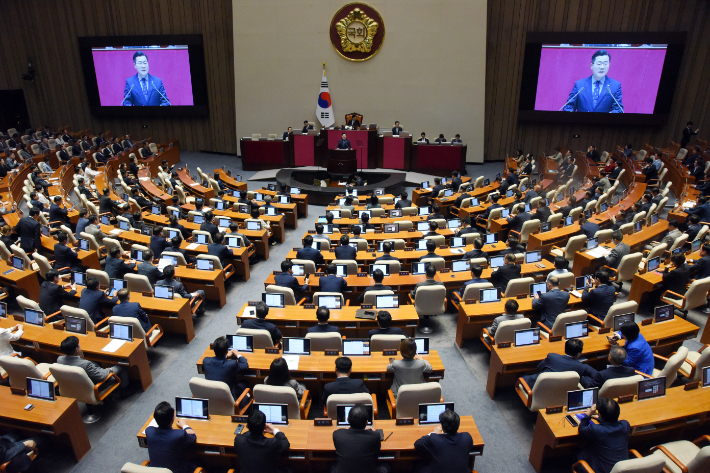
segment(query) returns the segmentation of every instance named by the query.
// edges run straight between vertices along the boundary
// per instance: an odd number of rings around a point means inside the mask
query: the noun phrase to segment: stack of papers
[[[464,254],[465,252],[465,250],[461,248],[453,248],[455,249],[450,249],[450,252],[453,254]]]
[[[147,429],[147,427],[154,427],[158,427],[157,421],[154,419],[153,418],[149,424],[146,428]],[[145,430],[141,433],[145,434]]]
[[[571,294],[578,298],[581,298],[582,296],[582,294],[578,291],[574,290],[569,292],[571,293]]]
[[[144,181],[148,181],[151,179],[148,177],[139,177],[139,180]]]
[[[122,345],[126,343],[126,340],[124,340],[114,339],[101,350],[102,351],[111,353],[115,353]]]
[[[606,256],[611,252],[607,249],[603,247],[598,247],[593,249],[586,252],[587,254],[593,257],[598,258]]]
[[[299,361],[300,357],[299,355],[286,355],[282,357],[287,363],[289,371],[290,370],[297,370],[298,368]]]
[[[245,308],[242,315],[243,318],[255,318],[256,316],[255,311],[255,307],[250,306],[250,307]]]
[[[123,232],[123,230],[119,228],[120,229],[116,229],[116,228],[110,231],[111,234],[118,234]]]
[[[186,248],[186,249],[191,250],[197,249],[200,245],[201,244],[195,243],[190,243]]]

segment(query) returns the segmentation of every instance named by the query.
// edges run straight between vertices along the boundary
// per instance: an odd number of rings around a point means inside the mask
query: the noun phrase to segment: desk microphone
[[[131,85],[131,86],[128,92],[124,97],[123,101],[122,102],[122,106],[128,96],[131,92],[134,86],[135,85]]]
[[[151,84],[152,86],[161,96],[163,98],[168,102],[168,105],[172,105],[171,104],[167,97],[158,90],[154,84],[154,83],[151,79]]]
[[[609,85],[606,85],[606,87],[609,93],[612,97],[616,103],[620,108],[621,109],[621,113],[625,113],[622,105],[620,104],[612,93]]]
[[[578,92],[561,107],[558,111],[562,111],[563,108],[577,97],[585,88],[586,87],[582,87]]]

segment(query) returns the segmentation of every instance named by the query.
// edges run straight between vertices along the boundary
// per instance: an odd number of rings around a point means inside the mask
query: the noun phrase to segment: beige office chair
[[[146,466],[149,464],[149,460],[147,460],[140,465],[128,462],[123,465],[121,469],[121,473],[173,473],[170,469],[166,468],[162,468]],[[203,468],[197,468],[194,473],[199,473],[203,472]]]
[[[62,315],[65,319],[68,316],[79,318],[86,320],[87,332],[102,331],[101,329],[108,321],[108,316],[101,321],[96,324],[94,322],[90,317],[87,311],[83,309],[67,305],[62,305],[60,309]],[[108,327],[106,324],[106,330]]]
[[[303,265],[305,274],[312,274],[316,272],[316,267],[314,262],[310,260],[294,259],[293,258],[292,263],[295,265]],[[367,247],[367,243],[365,240],[365,248]]]
[[[288,386],[273,386],[262,384],[254,386],[253,391],[254,403],[287,404],[288,408],[288,419],[307,419],[311,404],[309,389],[305,391],[299,403],[295,389]]]
[[[519,242],[523,244],[527,244],[530,235],[540,230],[540,219],[532,219],[523,223],[521,230],[519,233],[515,231],[511,230],[509,234],[515,234],[518,236]]]
[[[395,260],[382,260],[377,262],[377,264],[380,264],[387,265],[389,269],[389,274],[392,275],[396,275],[402,270],[401,268],[401,264],[399,261]]]
[[[402,216],[416,216],[418,213],[418,208],[416,207],[404,207],[400,210],[402,210]]]
[[[159,324],[154,324],[146,333],[137,318],[133,317],[128,317],[110,316],[107,323],[117,323],[129,325],[132,325],[133,329],[133,339],[144,339],[146,348],[154,347],[157,342],[163,336],[164,332]]]
[[[580,214],[582,213],[583,209],[582,207],[576,207],[570,211],[568,215],[569,216],[571,216],[573,221],[577,221]]]
[[[337,417],[337,405],[343,405],[354,404],[371,405],[373,408],[373,421],[378,419],[376,394],[360,393],[354,394],[333,394],[328,397],[326,404],[324,407],[324,416],[329,418],[336,419]]]
[[[83,421],[88,424],[95,423],[100,419],[100,415],[95,413],[92,406],[98,405],[116,389],[120,386],[120,379],[116,374],[112,372],[102,381],[95,385],[88,376],[85,370],[79,367],[55,363],[49,366],[50,372],[57,382],[61,396],[75,399],[86,404],[87,408],[87,414],[83,416]]]
[[[661,260],[663,260],[663,255],[667,247],[667,243],[661,243],[651,248],[651,250],[646,253],[642,260],[639,264],[638,269],[640,271],[646,270],[647,261],[656,257],[661,257]]]
[[[610,280],[619,283],[632,279],[638,270],[638,266],[643,257],[643,253],[637,252],[638,253],[633,253],[623,256],[617,268],[615,269],[605,265],[602,267],[610,273]]]
[[[409,417],[418,418],[419,408],[419,403],[433,403],[444,402],[441,392],[441,385],[437,382],[426,382],[419,384],[408,384],[400,386],[396,398],[391,389],[387,391],[387,406],[392,419]]]
[[[673,250],[674,250],[679,247],[684,245],[687,240],[689,235],[685,233],[675,239],[674,243],[671,246],[668,251],[672,254]]]
[[[340,298],[341,302],[341,307],[345,307],[347,303],[348,306],[350,301],[346,301],[342,293],[328,292],[315,292],[313,296],[313,300],[316,307],[319,307],[319,298],[322,296],[337,296]]]
[[[574,310],[576,311],[565,312],[558,315],[553,324],[552,330],[546,327],[542,322],[538,322],[538,327],[541,328],[540,334],[542,338],[549,339],[550,336],[555,336],[560,335],[564,337],[566,324],[571,323],[579,322],[587,320],[587,314],[586,310]]]
[[[403,239],[392,239],[390,240],[384,240],[393,244],[393,250],[397,251],[398,250],[404,250],[404,249],[406,245],[406,241]]]
[[[614,316],[631,313],[636,313],[639,305],[634,301],[627,301],[613,304],[610,308],[603,321],[591,314],[587,314],[591,324],[601,327],[613,327]]]
[[[619,228],[623,235],[632,235],[634,232],[634,224],[632,223],[628,223],[621,225]]]
[[[363,304],[370,304],[375,305],[377,296],[382,295],[395,295],[394,291],[388,290],[379,290],[375,291],[372,290],[365,292]]]
[[[445,261],[443,257],[431,257],[427,258],[424,258],[419,261],[427,264],[431,264],[435,267],[437,271],[440,271],[445,268]]]
[[[153,288],[147,276],[143,275],[128,273],[124,275],[124,278],[127,282],[127,286],[128,290],[132,292],[147,293],[153,293]]]
[[[23,265],[25,270],[31,270],[38,271],[39,267],[37,263],[31,260],[23,249],[15,245],[9,245],[13,255],[19,257],[23,260]]]
[[[248,335],[253,336],[253,349],[261,349],[270,348],[274,346],[272,338],[270,333],[268,330],[256,329],[239,328],[236,332],[237,335]]]
[[[236,272],[234,266],[230,263],[223,267],[220,260],[218,256],[212,255],[207,255],[201,254],[196,256],[196,259],[200,260],[200,259],[213,261],[213,265],[214,269],[222,270],[223,272],[224,279],[227,280],[233,276]]]
[[[566,288],[573,287],[575,283],[575,277],[574,273],[568,271],[567,273],[554,275],[558,278],[559,283],[559,287],[562,289]]]
[[[555,213],[550,215],[548,219],[548,223],[550,223],[550,228],[553,229],[558,227],[563,218],[564,217],[562,213]],[[525,229],[524,225],[523,227],[523,231]]]
[[[349,275],[354,275],[358,274],[358,264],[356,260],[345,260],[335,259],[337,260],[333,260],[333,263],[337,265],[346,265],[347,273]]]
[[[671,357],[667,358],[660,355],[654,354],[654,359],[665,361],[665,365],[661,370],[654,368],[652,373],[652,377],[666,377],[666,387],[670,388],[677,378],[678,371],[686,360],[689,351],[687,347],[681,346]]]
[[[504,295],[504,297],[515,297],[520,294],[528,295],[530,292],[530,284],[535,283],[535,279],[532,277],[513,279],[508,282]]]
[[[29,358],[23,358],[16,356],[9,356],[5,355],[0,357],[0,368],[6,372],[9,377],[9,381],[10,387],[22,389],[27,389],[26,380],[28,378],[43,379],[53,382],[55,381],[49,370],[51,364],[45,363],[38,364]]]
[[[686,316],[688,311],[689,310],[706,304],[707,300],[707,294],[710,289],[710,277],[707,278],[694,280],[683,296],[679,294],[671,291],[665,291],[660,299],[668,304],[672,304]]]
[[[710,349],[707,349],[710,345],[706,344],[699,350],[697,352],[693,351],[689,351],[686,356],[686,359],[681,366],[682,373],[688,380],[688,382],[697,382],[702,380],[702,372],[704,367],[710,366]]]
[[[592,210],[596,210],[597,200],[593,200],[589,202],[588,202],[584,208],[584,211],[592,209]]]
[[[635,450],[630,450],[629,455],[630,459],[617,462],[612,469],[610,473],[660,473],[664,471],[665,459],[652,455],[644,457]],[[572,465],[572,472],[578,472],[593,473],[593,471],[586,461],[581,460]]]
[[[611,399],[615,399],[625,395],[635,395],[638,390],[638,381],[644,380],[644,377],[640,375],[629,376],[631,377],[610,379],[604,382],[599,391],[599,396]]]
[[[408,338],[404,335],[373,335],[370,340],[370,352],[381,352],[384,350],[399,350],[402,340]]]
[[[306,338],[311,340],[311,352],[323,352],[326,350],[337,350],[342,353],[342,338],[339,332],[331,332],[327,333],[307,333],[305,337]]]
[[[500,323],[495,333],[495,336],[491,336],[488,328],[484,328],[481,333],[480,339],[489,351],[491,351],[493,346],[503,342],[514,342],[515,331],[527,329],[531,327],[531,320],[525,317],[504,321]]]
[[[103,239],[103,243],[106,249],[106,252],[109,253],[113,247],[117,247],[119,250],[121,255],[124,252],[120,242],[117,240],[112,238],[106,237]]]
[[[243,391],[239,398],[235,401],[230,389],[226,383],[219,381],[212,381],[199,377],[192,377],[189,382],[189,386],[193,398],[197,398],[208,399],[210,414],[227,416],[244,414],[248,409],[253,401],[249,401],[248,405],[240,409],[240,404],[245,397],[250,398],[250,387]]]
[[[678,472],[689,473],[705,473],[710,470],[710,446],[700,447],[703,442],[708,442],[708,436],[705,435],[692,442],[684,440],[674,441],[660,445],[651,449],[652,453],[650,457],[662,458],[667,469],[674,473]]]
[[[110,285],[110,279],[107,272],[93,269],[87,269],[86,274],[88,279],[90,277],[94,277],[99,280],[99,284],[108,288]]]
[[[22,310],[24,316],[24,310],[28,309],[32,310],[41,311],[39,304],[33,300],[32,300],[20,295],[16,296],[16,301]],[[45,314],[45,323],[50,323],[50,319],[54,319],[61,314],[61,311],[58,311],[52,314]]]
[[[104,258],[108,253],[105,246],[99,244],[93,235],[89,234],[85,232],[81,232],[79,237],[88,241],[90,250],[96,251],[100,258]]]
[[[274,285],[266,285],[266,294],[284,294],[284,305],[300,305],[305,302],[308,298],[304,298],[297,303],[295,297],[293,289],[285,287]]]
[[[0,241],[0,259],[7,262],[11,262],[11,260],[12,254],[10,250],[8,250],[4,243]]]
[[[424,237],[424,240],[432,240],[436,242],[437,247],[441,246],[446,244],[446,239],[444,235],[437,235],[435,236],[428,236]]]
[[[519,378],[516,384],[516,391],[525,405],[530,411],[535,412],[550,406],[566,405],[567,401],[567,392],[577,390],[580,377],[578,373],[571,371],[566,372],[544,372],[539,375],[532,390],[527,384],[523,378]]]
[[[419,330],[424,334],[432,333],[432,329],[428,324],[428,320],[430,316],[436,316],[446,313],[446,288],[442,285],[435,286],[422,286],[417,289],[414,300],[409,293],[410,303],[414,304],[417,313],[420,319]]]
[[[587,239],[585,235],[575,235],[568,239],[567,243],[564,249],[556,246],[553,246],[550,251],[550,254],[554,256],[563,256],[568,262],[573,263],[575,252],[582,250],[585,244]]]
[[[47,271],[53,269],[52,263],[44,256],[38,253],[34,253],[34,262],[37,264],[39,273],[42,278],[46,280],[46,275]],[[58,268],[58,270],[65,270],[71,268],[66,267],[64,268]]]
[[[611,236],[613,232],[613,230],[609,229],[601,229],[596,232],[594,236],[597,240],[600,245],[609,241],[611,241]]]

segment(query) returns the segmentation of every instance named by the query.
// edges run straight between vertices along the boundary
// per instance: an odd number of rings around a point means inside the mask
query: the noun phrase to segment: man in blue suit
[[[600,230],[600,226],[598,224],[588,221],[584,214],[585,213],[580,213],[579,218],[580,231],[585,235],[588,240],[594,237],[596,233]]]
[[[303,285],[301,285],[293,274],[293,269],[292,271],[293,263],[289,260],[284,260],[281,264],[281,268],[282,272],[274,276],[274,283],[278,286],[292,289],[294,292],[294,296],[297,293],[304,293],[308,291],[308,283],[309,275],[305,275]]]
[[[589,312],[603,322],[611,306],[614,304],[616,296],[614,287],[610,285],[609,272],[602,270],[598,270],[594,276],[594,284],[596,288],[590,288],[588,279],[582,294],[582,301],[589,305]],[[589,320],[593,322],[594,319]]]
[[[350,140],[348,140],[345,133],[343,133],[342,136],[337,145],[337,149],[344,150],[346,150],[351,149],[351,145]]]
[[[79,308],[80,308],[86,311],[94,323],[97,323],[104,319],[104,315],[102,309],[104,307],[114,307],[118,302],[117,297],[109,298],[105,293],[105,292],[99,289],[99,281],[96,277],[87,278],[86,288],[82,291],[80,301]]]
[[[710,221],[710,204],[708,204],[708,199],[703,196],[698,198],[697,203],[693,208],[685,209],[685,213],[692,215],[694,214],[699,216],[701,221],[706,222]]]
[[[117,247],[112,247],[106,260],[104,271],[108,274],[109,278],[116,279],[122,279],[125,274],[129,272],[135,272],[136,264],[135,262],[126,262],[122,259],[120,257],[121,250]]]
[[[127,106],[167,106],[171,105],[161,79],[149,74],[149,66],[147,56],[141,51],[137,51],[133,56],[133,61],[137,74],[126,79],[124,90],[124,97],[122,105]]]
[[[150,248],[156,258],[161,258],[162,252],[172,246],[172,243],[166,240],[163,234],[163,227],[159,226],[155,226],[153,232],[153,234],[150,239]]]
[[[168,402],[164,401],[155,406],[154,417],[158,427],[150,426],[145,431],[150,461],[149,466],[155,468],[166,468],[175,473],[184,473],[193,472],[197,466],[184,461],[184,454],[196,441],[196,434],[187,424],[184,418],[175,420],[175,411]],[[172,429],[173,420],[178,428]]]
[[[316,311],[316,315],[318,322],[318,324],[307,329],[307,333],[339,333],[339,330],[337,326],[328,324],[330,314],[330,310],[326,307],[319,307]]]
[[[350,241],[348,235],[342,235],[340,238],[340,245],[334,249],[336,259],[343,260],[356,260],[357,253],[357,249],[349,245]]]
[[[421,466],[420,473],[431,473],[445,471],[460,472],[469,470],[469,455],[473,447],[473,439],[468,432],[458,432],[460,421],[459,415],[452,410],[446,410],[439,415],[440,424],[429,434],[422,437],[414,443],[414,447],[418,451],[427,453],[428,460]]]
[[[572,371],[577,372],[580,376],[586,376],[593,378],[597,372],[591,367],[579,361],[581,355],[583,350],[583,341],[580,339],[568,339],[565,344],[565,355],[561,355],[556,353],[549,353],[545,359],[538,364],[538,373],[531,375],[522,376],[524,380],[532,390],[537,379],[541,373],[550,372],[559,372]]]
[[[535,294],[532,304],[532,308],[541,311],[541,322],[551,329],[558,315],[564,312],[569,301],[570,295],[568,292],[559,289],[559,280],[557,276],[551,276],[547,281],[547,292],[543,294]]]
[[[313,241],[313,237],[310,235],[306,235],[303,240],[303,248],[298,250],[296,255],[296,259],[308,260],[312,261],[317,265],[322,265],[325,263],[324,258],[320,251],[318,249],[312,248]]]
[[[625,420],[619,420],[620,410],[618,403],[613,399],[600,397],[597,403],[586,411],[584,417],[580,420],[579,435],[587,441],[584,448],[578,455],[578,459],[586,461],[594,472],[609,473],[617,463],[628,459],[628,446],[631,429],[629,422]],[[592,416],[598,413],[598,424],[591,422]]]
[[[223,244],[224,237],[224,233],[220,233],[216,234],[212,244],[208,244],[208,254],[213,255],[218,257],[223,268],[228,265],[230,261],[234,259],[234,254],[231,248],[228,247]]]
[[[215,357],[205,357],[203,361],[203,368],[206,380],[215,381],[220,381],[228,385],[235,401],[248,387],[248,384],[242,380],[238,380],[249,368],[248,362],[245,357],[239,355],[237,349],[230,349],[228,339],[224,336],[217,338],[212,345]],[[248,399],[244,399],[243,402],[248,404]]]
[[[576,81],[568,97],[568,101],[563,108],[564,111],[575,112],[624,113],[623,107],[621,86],[620,82],[607,76],[610,63],[610,54],[603,49],[595,52],[592,57],[591,67],[592,75]]]
[[[258,301],[255,306],[255,310],[256,318],[244,320],[240,328],[265,330],[269,331],[274,345],[280,341],[282,337],[282,334],[278,328],[272,323],[265,320],[270,308],[262,301]]]
[[[117,296],[120,304],[113,306],[113,315],[119,317],[132,317],[138,319],[142,328],[146,332],[150,331],[151,325],[147,315],[141,307],[139,303],[130,302],[130,292],[126,287],[118,291]]]
[[[319,292],[328,292],[343,293],[347,288],[347,283],[344,278],[336,276],[337,268],[334,263],[330,263],[326,266],[327,276],[319,278]]]

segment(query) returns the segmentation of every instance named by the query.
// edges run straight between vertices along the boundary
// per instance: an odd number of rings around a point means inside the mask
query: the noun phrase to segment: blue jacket
[[[208,245],[208,254],[213,255],[218,257],[223,268],[229,263],[229,261],[234,259],[234,254],[231,249],[224,245],[220,243],[213,243]]]
[[[129,265],[119,258],[115,258],[108,256],[106,260],[104,271],[108,274],[109,278],[122,279],[126,273],[131,272],[135,269],[136,265],[135,262]]]
[[[297,251],[296,259],[308,260],[313,261],[317,265],[323,265],[325,262],[323,257],[320,251],[314,248],[309,247],[307,248],[302,248]]]
[[[582,225],[580,229],[583,234],[587,237],[587,239],[593,238],[594,236],[600,229],[599,225],[595,223],[587,221],[584,225]]]
[[[287,288],[291,288],[294,292],[306,292],[308,289],[308,283],[300,285],[296,277],[293,276],[287,272],[282,272],[275,275],[274,278],[275,285]]]
[[[425,435],[415,442],[414,446],[417,451],[428,453],[428,459],[421,467],[420,473],[436,473],[440,472],[455,473],[467,473],[470,471],[469,464],[469,454],[473,447],[473,440],[471,436],[468,432],[458,432],[455,434],[437,434]]]
[[[319,291],[324,292],[330,292],[341,293],[347,289],[347,283],[345,279],[341,277],[334,275],[328,275],[319,278]]]
[[[205,379],[212,381],[221,381],[228,385],[235,400],[243,393],[237,389],[237,382],[236,377],[245,373],[249,368],[247,359],[240,355],[237,359],[231,359],[212,357],[206,357],[203,361],[203,366]]]
[[[335,248],[335,253],[336,259],[349,260],[356,260],[357,250],[349,245],[342,245]]]
[[[155,266],[154,266],[148,262],[143,262],[137,266],[137,274],[146,276],[150,282],[151,286],[155,286],[156,282],[164,277],[162,272]]]
[[[579,435],[588,441],[578,456],[578,460],[585,460],[595,473],[609,473],[617,462],[628,459],[628,445],[631,429],[629,422],[625,420],[614,422],[604,422],[597,424],[591,422],[591,418],[585,415],[580,422]]]
[[[75,236],[77,238],[79,238],[80,233],[84,232],[86,227],[89,223],[88,219],[84,218],[79,218],[78,223],[77,221]]]
[[[84,289],[81,294],[79,306],[82,309],[86,311],[94,323],[100,322],[105,317],[101,307],[111,307],[117,304],[118,300],[117,297],[110,298],[106,296],[105,292],[98,289],[94,290]]]
[[[568,97],[569,102],[563,107],[563,111],[574,112],[623,113],[623,109],[617,105],[616,101],[623,106],[621,86],[620,82],[611,78],[606,75],[603,86],[600,89],[596,107],[594,106],[593,97],[593,76],[590,76],[576,81]]]
[[[270,332],[273,344],[276,344],[283,337],[280,331],[274,324],[263,319],[255,318],[246,320],[242,323],[241,328],[250,329],[266,330]]]
[[[700,222],[710,222],[710,204],[706,203],[706,204],[698,205],[685,211],[688,215],[697,214],[700,218]]]
[[[654,357],[651,348],[641,333],[634,341],[627,341],[625,347],[627,351],[627,357],[623,365],[632,367],[637,370],[648,375],[652,375],[654,367]]]
[[[166,106],[171,105],[161,79],[148,73],[145,78],[145,85],[148,91],[147,98],[143,91],[142,85],[137,73],[126,79],[123,95],[125,97],[121,105],[128,106]]]
[[[196,434],[188,434],[185,430],[179,429],[162,429],[157,427],[149,426],[145,431],[151,467],[160,468],[167,468],[176,473],[187,473],[187,469],[183,459],[184,453],[188,448],[196,442]]]
[[[590,313],[603,321],[607,314],[610,307],[615,303],[615,290],[613,286],[609,285],[601,285],[590,291],[586,287],[582,293],[582,301],[589,305],[589,311]]]
[[[113,315],[120,317],[132,317],[138,319],[142,328],[146,333],[151,327],[150,321],[138,302],[123,302],[113,306]]]
[[[159,236],[153,235],[150,239],[150,248],[153,253],[155,258],[160,258],[164,250],[172,246],[171,242],[168,242],[163,236]]]
[[[570,295],[568,292],[557,289],[554,289],[541,295],[539,299],[535,298],[532,301],[532,308],[541,311],[541,320],[548,328],[552,328],[558,315],[565,311],[566,308],[569,301]]]
[[[545,359],[538,364],[538,373],[531,375],[522,376],[530,388],[532,389],[539,375],[546,372],[558,372],[573,371],[578,373],[581,377],[585,376],[591,378],[597,375],[597,371],[593,368],[579,361],[574,359],[567,355],[562,355],[555,353],[549,353]]]

